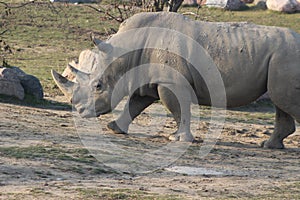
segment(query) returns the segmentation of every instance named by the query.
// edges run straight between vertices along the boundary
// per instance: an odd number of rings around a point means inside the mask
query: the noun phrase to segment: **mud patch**
[[[229,175],[233,173],[219,171],[212,169],[202,168],[198,167],[180,166],[172,166],[174,167],[166,168],[164,169],[167,171],[174,172],[182,174],[191,175],[195,176],[196,175],[205,175],[216,176]]]

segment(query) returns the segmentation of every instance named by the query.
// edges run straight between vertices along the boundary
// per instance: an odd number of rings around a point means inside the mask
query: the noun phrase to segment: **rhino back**
[[[261,26],[245,23],[209,23],[202,26],[207,28],[201,30],[200,35],[197,40],[209,54],[218,68],[223,79],[226,90],[228,107],[231,107],[243,105],[249,103],[257,98],[267,90],[267,84],[270,60],[276,57],[284,57],[295,48],[299,49],[299,45],[296,45],[295,41],[294,33],[288,29],[282,28]]]
[[[218,68],[223,79],[227,96],[227,103],[229,107],[239,106],[249,103],[257,98],[267,90],[267,86],[268,72],[270,60],[274,57],[287,56],[288,52],[293,51],[299,51],[300,47],[299,42],[299,34],[285,28],[262,26],[249,23],[222,23],[194,21],[182,15],[175,13],[165,13],[143,13],[135,15],[124,22],[120,27],[119,32],[124,32],[131,29],[146,27],[154,27],[165,28],[178,31],[193,39],[203,47],[211,57]],[[209,105],[210,101],[207,87],[203,87],[203,80],[200,74],[191,72],[193,78],[192,83],[195,87],[197,95],[202,103]],[[198,52],[192,52],[191,56],[197,55]],[[202,67],[200,62],[195,68]],[[157,40],[162,39],[158,33]],[[181,67],[187,67],[186,65]]]

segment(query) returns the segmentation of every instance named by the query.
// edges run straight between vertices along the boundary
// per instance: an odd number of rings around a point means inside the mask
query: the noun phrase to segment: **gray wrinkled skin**
[[[300,35],[286,28],[260,26],[247,23],[216,23],[193,21],[179,14],[178,13],[143,13],[135,15],[122,23],[117,35],[132,29],[146,27],[158,27],[176,30],[190,37],[202,46],[208,53],[216,65],[222,77],[225,86],[227,107],[235,107],[249,104],[267,91],[276,108],[275,130],[270,139],[261,144],[266,148],[284,148],[283,139],[295,131],[295,119],[300,122]],[[119,97],[111,103],[111,96],[115,85],[122,75],[134,67],[147,63],[166,63],[185,77],[194,89],[197,99],[193,99],[188,93],[178,92],[186,98],[180,106],[174,93],[170,92],[170,88],[179,91],[185,91],[180,80],[172,76],[170,83],[166,77],[173,75],[163,70],[149,70],[146,74],[142,74],[142,78],[150,82],[158,77],[163,77],[161,82],[154,84],[148,84],[133,93],[123,112],[117,120],[107,126],[117,133],[126,133],[132,120],[156,100],[160,99],[165,106],[170,110],[179,127],[178,131],[169,138],[172,140],[189,141],[193,140],[189,125],[190,112],[189,107],[192,102],[204,105],[211,105],[210,94],[203,79],[209,80],[210,77],[203,77],[195,70],[203,67],[200,61],[199,66],[194,67],[184,59],[169,52],[161,50],[146,49],[132,52],[120,57],[106,69],[101,77],[98,76],[102,66],[106,66],[113,57],[116,46],[125,46],[136,42],[153,43],[166,41],[166,37],[157,32],[156,40],[149,40],[147,35],[141,35],[137,38],[126,38],[122,40],[115,40],[116,36],[112,36],[108,41],[97,44],[100,51],[99,55],[98,72],[94,72],[87,78],[75,77],[78,81],[74,89],[72,102],[83,117],[92,117],[110,112],[124,96],[131,94],[131,86],[141,74],[126,79],[118,90]],[[192,55],[198,55],[188,44],[184,47],[178,46]],[[129,110],[131,116],[126,115]],[[166,49],[169,45],[165,43]]]

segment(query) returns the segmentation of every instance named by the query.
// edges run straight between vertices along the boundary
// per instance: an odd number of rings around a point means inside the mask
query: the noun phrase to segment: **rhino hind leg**
[[[178,130],[173,134],[169,137],[169,140],[175,141],[190,142],[194,141],[194,138],[190,131],[190,107],[191,99],[188,97],[190,96],[188,92],[183,88],[176,88],[176,86],[168,85],[170,86],[165,87],[160,85],[159,87],[158,85],[158,91],[159,97],[162,102],[166,107],[172,114],[177,124],[178,128]],[[170,90],[175,91],[179,93],[174,94],[174,93]],[[179,102],[178,99],[182,99]]]
[[[295,120],[288,114],[276,106],[276,112],[275,127],[274,132],[266,142],[265,140],[262,144],[262,147],[266,148],[279,149],[283,149],[284,147],[283,140],[288,136],[293,133],[294,133],[295,129]]]
[[[140,96],[135,94],[131,96],[131,97],[127,102],[123,111],[117,120],[111,122],[106,126],[110,129],[115,133],[118,134],[127,134],[130,123],[145,109],[154,102],[154,101],[158,99],[150,96]]]
[[[116,122],[117,121],[110,121],[112,122],[108,123],[107,128],[108,128],[114,132],[112,133],[119,134],[127,134],[127,130],[123,130],[125,129],[120,127],[119,126]]]

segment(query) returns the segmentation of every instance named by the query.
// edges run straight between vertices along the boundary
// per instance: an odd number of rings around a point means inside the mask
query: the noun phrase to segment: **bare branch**
[[[84,5],[100,13],[102,13],[106,15],[114,20],[115,20],[120,23],[121,23],[125,20],[124,19],[117,17],[114,16],[104,9],[103,7],[99,6],[101,8],[97,8],[91,5]]]
[[[0,35],[6,34],[5,33],[9,30],[5,30],[1,32]]]
[[[3,2],[0,2],[1,5],[2,3],[5,7],[9,7],[7,3]]]
[[[120,15],[120,19],[123,21],[124,21],[123,16],[123,14],[121,10],[118,5],[115,5],[115,7],[118,11]]]
[[[193,12],[186,12],[181,14],[186,15],[191,15],[197,17],[195,18],[200,18],[200,15],[197,14]]]

